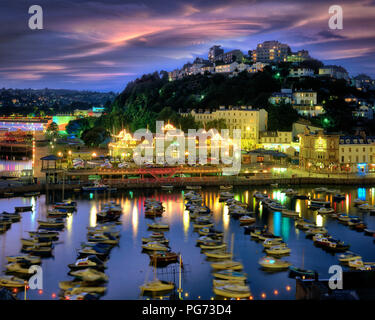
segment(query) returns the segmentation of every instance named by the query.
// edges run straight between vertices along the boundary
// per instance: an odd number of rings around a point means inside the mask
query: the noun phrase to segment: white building
[[[294,68],[290,69],[289,76],[292,77],[301,77],[314,76],[314,70],[306,68],[302,68],[298,67],[299,68]]]
[[[264,67],[268,65],[268,63],[258,62],[255,63],[249,67],[248,71],[251,73],[255,73],[261,71],[263,71]]]
[[[234,62],[229,64],[217,65],[215,68],[215,72],[218,73],[233,73],[238,68],[239,64],[236,62]]]

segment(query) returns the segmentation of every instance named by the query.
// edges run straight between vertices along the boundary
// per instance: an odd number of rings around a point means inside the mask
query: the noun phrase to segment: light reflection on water
[[[119,247],[114,248],[109,259],[107,273],[110,279],[107,293],[102,299],[139,299],[139,286],[144,282],[146,273],[152,274],[149,264],[149,257],[141,252],[141,238],[148,235],[147,225],[151,220],[144,217],[143,201],[150,196],[163,201],[166,211],[161,221],[170,224],[171,228],[166,234],[173,251],[181,252],[184,262],[188,267],[183,277],[183,290],[189,294],[189,298],[195,299],[199,296],[204,300],[212,297],[212,280],[210,263],[206,261],[205,257],[194,244],[199,235],[191,228],[191,220],[183,205],[183,193],[177,190],[171,193],[156,191],[119,193],[115,195],[93,195],[93,199],[88,195],[72,195],[73,199],[78,202],[78,211],[72,217],[67,219],[67,228],[61,233],[59,242],[54,249],[54,258],[43,260],[45,293],[39,295],[32,291],[28,294],[31,299],[50,299],[52,293],[58,293],[58,282],[71,279],[67,274],[68,270],[67,265],[75,261],[77,248],[86,238],[87,226],[94,226],[96,222],[96,214],[108,199],[113,200],[123,206],[122,227],[122,234]],[[268,299],[294,299],[295,280],[287,278],[287,272],[268,274],[259,269],[258,261],[264,254],[262,245],[250,240],[249,235],[244,235],[238,221],[231,218],[228,214],[228,207],[219,201],[218,190],[202,191],[204,201],[213,211],[215,227],[225,231],[225,237],[229,242],[231,233],[235,235],[234,246],[235,259],[242,262],[249,277],[251,289],[255,299],[259,299],[262,292],[266,293]],[[292,250],[291,256],[284,258],[300,268],[303,260],[305,268],[317,270],[323,277],[328,275],[328,266],[338,263],[336,257],[318,248],[314,247],[311,240],[305,238],[304,232],[300,231],[294,227],[294,219],[283,217],[280,212],[269,212],[256,202],[252,195],[255,189],[233,189],[237,199],[249,200],[250,210],[256,211],[257,225],[267,225],[277,235],[281,235]],[[333,236],[351,244],[351,250],[363,255],[364,260],[375,261],[375,250],[371,237],[367,237],[362,233],[356,232],[328,217],[319,215],[315,212],[307,209],[308,200],[292,200],[281,193],[280,189],[268,190],[269,194],[283,200],[287,208],[298,212],[305,218],[327,228]],[[36,229],[38,219],[45,218],[46,214],[45,195],[37,198],[22,198],[0,199],[3,210],[10,211],[17,205],[34,204],[35,210],[31,213],[22,213],[22,222],[13,224],[10,230],[0,236],[0,262],[3,268],[6,256],[19,253],[21,246],[20,239],[29,235],[25,232]],[[347,212],[362,217],[371,229],[375,229],[375,218],[354,208],[352,201],[358,194],[358,188],[348,189],[341,187],[346,196],[345,200],[338,203],[330,202],[337,212]],[[374,202],[374,188],[364,190],[370,204]],[[176,281],[175,275],[165,274],[162,279]],[[303,194],[312,193],[312,188],[297,190]],[[276,289],[280,292],[276,298],[271,292]],[[287,291],[285,286],[291,286],[291,290]]]

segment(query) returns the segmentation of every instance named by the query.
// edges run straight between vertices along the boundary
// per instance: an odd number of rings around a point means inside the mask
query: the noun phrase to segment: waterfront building
[[[128,133],[125,129],[121,131],[116,135],[112,135],[112,142],[109,143],[108,146],[110,156],[116,158],[128,158],[133,154],[133,150],[137,144],[137,142],[129,132]]]
[[[267,129],[268,114],[266,110],[262,109],[254,109],[249,106],[245,106],[235,107],[231,106],[227,107],[221,106],[219,109],[212,111],[193,110],[186,113],[181,113],[182,116],[192,115],[196,121],[200,121],[204,124],[210,121],[215,120],[224,119],[228,129],[229,129],[231,136],[234,129],[241,129],[241,134],[242,148],[250,150],[250,149],[255,147],[259,140],[259,134]]]
[[[299,151],[299,143],[293,141],[293,136],[292,131],[265,131],[260,133],[259,148],[263,148],[269,150],[275,150],[294,155],[294,153]]]
[[[300,167],[309,171],[321,170],[323,171],[356,173],[364,174],[370,171],[375,171],[375,136],[356,135],[354,136],[345,136],[337,134],[326,134],[322,131],[313,133],[306,129],[304,134],[300,135]]]
[[[266,41],[257,45],[256,49],[252,51],[252,57],[254,62],[263,62],[267,63],[276,62],[282,62],[287,61],[287,57],[291,52],[290,47],[286,44],[281,43],[278,41]]]
[[[310,130],[306,129],[304,133],[300,135],[300,144],[299,163],[299,167],[307,171],[324,170],[328,170],[332,171],[337,170],[339,162],[339,134],[326,134],[322,131],[312,132]]]

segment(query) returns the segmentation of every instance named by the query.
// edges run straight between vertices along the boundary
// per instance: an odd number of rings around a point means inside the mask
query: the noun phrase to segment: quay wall
[[[248,179],[240,177],[195,177],[193,178],[167,178],[158,180],[152,179],[130,179],[126,180],[106,179],[104,182],[112,187],[119,189],[145,189],[158,188],[164,185],[172,185],[176,187],[184,187],[188,185],[197,185],[209,187],[213,187],[223,185],[246,186],[268,186],[276,183],[280,186],[293,186],[312,185],[316,186],[323,185],[332,185],[375,186],[375,178],[358,177],[340,178],[303,177],[285,178],[271,179],[273,178],[254,178]],[[16,186],[0,187],[0,195],[7,193],[13,193],[16,195],[31,192],[62,191],[63,184],[47,184],[39,183],[39,184]],[[70,191],[81,187],[83,184],[77,184],[67,183],[63,185],[65,191]]]

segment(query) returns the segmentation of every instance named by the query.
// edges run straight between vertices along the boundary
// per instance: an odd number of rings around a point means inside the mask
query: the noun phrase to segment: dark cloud
[[[116,0],[38,0],[44,11],[44,30],[28,30],[28,7],[36,3],[30,0],[7,1],[0,12],[0,87],[57,87],[108,90],[121,90],[128,81],[146,72],[163,69],[170,70],[199,55],[204,56],[211,45],[222,44],[227,49],[239,48],[244,51],[254,48],[258,42],[274,39],[289,43],[295,51],[302,48],[310,50],[310,54],[320,59],[340,63],[353,73],[359,73],[363,69],[375,76],[374,63],[375,40],[374,1],[364,0],[357,1],[341,0],[344,11],[344,30],[328,30],[329,4],[322,0],[309,1],[291,0],[282,1],[270,0],[254,1],[236,0],[218,0],[214,1],[196,0],[148,0],[138,1]]]

